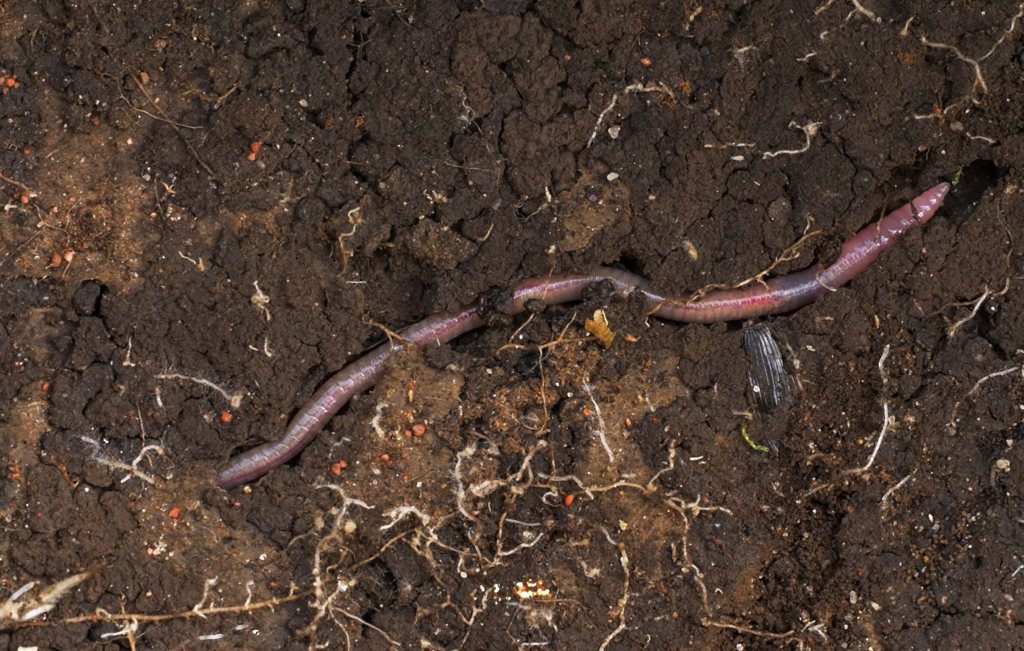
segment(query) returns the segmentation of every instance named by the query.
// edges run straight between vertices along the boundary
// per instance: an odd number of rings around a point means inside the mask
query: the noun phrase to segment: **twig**
[[[420,520],[421,526],[428,526],[432,518],[415,506],[409,505],[404,505],[392,509],[382,514],[391,520],[388,523],[380,527],[381,532],[392,528],[408,516],[415,516]]]
[[[348,636],[344,626],[336,618],[335,613],[358,622],[382,635],[390,645],[401,646],[381,629],[338,606],[338,602],[354,584],[354,580],[346,580],[334,574],[349,551],[342,543],[348,521],[348,510],[352,505],[365,509],[373,509],[374,507],[360,500],[348,497],[342,487],[334,484],[319,486],[334,491],[341,499],[341,506],[333,510],[334,519],[331,527],[325,535],[317,541],[313,559],[313,601],[311,605],[314,610],[312,621],[297,634],[311,640],[311,647],[315,645],[315,635],[322,620],[328,617]],[[328,594],[328,587],[333,585],[333,589]]]
[[[534,347],[538,352],[538,364],[540,376],[540,395],[542,403],[543,421],[535,428],[522,424],[526,428],[532,430],[537,437],[542,436],[546,431],[550,418],[550,411],[546,391],[547,378],[544,363],[544,352],[548,349],[563,344],[588,342],[586,338],[565,339],[565,335],[568,330],[575,322],[577,315],[575,311],[570,320],[563,328],[556,339]],[[508,349],[529,350],[531,347],[511,343],[507,343],[494,352],[495,356],[502,351]],[[525,323],[516,330],[510,340],[516,336],[534,318],[532,313]]]
[[[807,240],[823,233],[823,231],[819,230],[817,231],[807,232],[796,242],[783,251],[768,267],[757,274],[737,284],[732,287],[737,289],[745,286],[751,283],[756,282],[764,284],[764,277],[770,273],[779,265],[785,262],[797,259],[799,256],[799,250]],[[809,228],[812,222],[808,221],[806,228]]]
[[[5,262],[13,256],[17,254],[25,248],[34,240],[39,236],[42,231],[40,230],[35,233],[27,240],[5,256],[0,262],[0,266],[1,268]]]
[[[881,20],[875,13],[861,5],[859,0],[850,0],[854,7],[845,18],[844,22],[849,21],[854,15],[859,13],[865,16],[873,22],[879,23]],[[833,5],[836,0],[827,0],[827,2],[815,9],[814,14],[816,16],[821,14]]]

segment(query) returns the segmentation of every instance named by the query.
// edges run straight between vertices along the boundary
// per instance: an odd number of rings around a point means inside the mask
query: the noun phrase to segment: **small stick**
[[[100,452],[100,445],[98,440],[80,434],[78,438],[89,445],[93,447],[94,451],[90,458],[100,464],[113,469],[126,471],[128,474],[121,480],[121,484],[125,482],[133,476],[138,478],[143,481],[152,485],[156,485],[156,480],[154,476],[142,471],[138,469],[138,465],[144,458],[145,453],[154,450],[158,451],[163,455],[163,449],[159,446],[147,446],[142,449],[137,457],[130,465],[118,460],[109,458]]]

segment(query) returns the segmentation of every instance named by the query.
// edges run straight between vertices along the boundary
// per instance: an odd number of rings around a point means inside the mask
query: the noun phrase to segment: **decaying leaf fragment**
[[[611,331],[608,320],[603,310],[598,309],[594,313],[593,319],[587,319],[585,322],[585,329],[591,334],[606,348],[610,347],[615,337],[615,333]]]

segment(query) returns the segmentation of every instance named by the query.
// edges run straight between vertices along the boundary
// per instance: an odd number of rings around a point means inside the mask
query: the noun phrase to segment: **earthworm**
[[[580,300],[585,289],[598,282],[610,281],[619,293],[642,292],[651,315],[674,321],[707,323],[748,319],[759,316],[789,312],[809,304],[826,291],[834,291],[865,270],[881,252],[895,244],[899,236],[914,225],[926,223],[940,207],[950,187],[948,183],[941,183],[858,233],[843,244],[839,258],[827,268],[820,265],[743,288],[710,291],[698,300],[659,295],[645,278],[620,269],[600,268],[589,274],[553,276],[528,280],[514,288],[512,306],[502,311],[512,315],[524,312],[527,302],[538,302],[544,306]],[[238,455],[216,477],[218,487],[229,489],[256,479],[297,455],[347,402],[352,396],[373,387],[383,376],[388,358],[406,342],[419,347],[444,344],[458,336],[485,324],[479,302],[452,313],[435,314],[400,331],[398,339],[391,339],[340,370],[318,389],[291,421],[281,439],[262,444]]]

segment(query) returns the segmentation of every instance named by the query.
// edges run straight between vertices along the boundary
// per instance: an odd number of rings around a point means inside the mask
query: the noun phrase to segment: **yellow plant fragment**
[[[610,347],[616,335],[610,330],[608,320],[603,310],[595,310],[593,319],[587,319],[585,322],[585,329],[591,334],[606,348]]]

